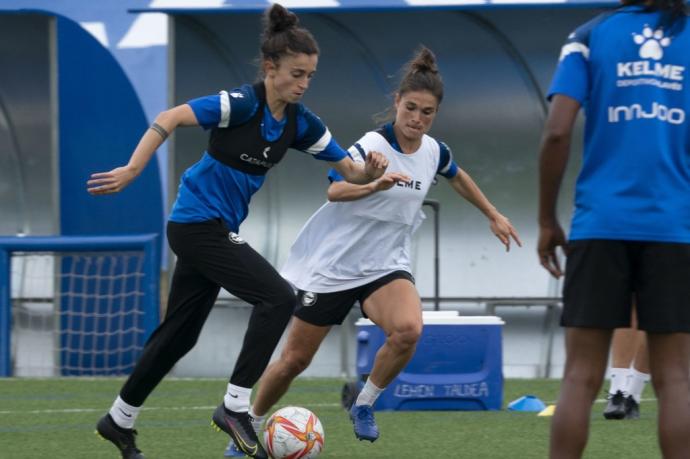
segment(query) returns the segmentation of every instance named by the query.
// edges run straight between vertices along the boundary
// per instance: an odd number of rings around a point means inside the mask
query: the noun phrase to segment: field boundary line
[[[108,408],[99,407],[101,408],[73,408],[51,409],[23,410],[0,410],[0,415],[33,414],[58,414],[81,413],[102,412]],[[183,406],[169,407],[143,407],[141,411],[180,411],[187,410],[191,411],[212,410],[218,406],[195,406],[187,407]],[[341,403],[314,403],[308,405],[311,407],[340,407]],[[643,398],[640,402],[655,402],[657,398]],[[594,403],[606,403],[608,399],[597,399]],[[290,406],[287,404],[277,404],[275,408]],[[556,404],[556,401],[546,401],[545,403],[548,405]]]
[[[26,410],[0,410],[0,415],[31,414],[60,414],[79,413],[102,412],[108,409],[102,407],[100,408],[74,408],[52,409]],[[218,405],[214,405],[212,406],[200,406],[184,407],[180,406],[174,407],[143,407],[141,411],[181,411],[214,410]],[[341,403],[314,403],[308,405],[314,407],[340,407]],[[278,404],[275,408],[291,406],[287,404]]]

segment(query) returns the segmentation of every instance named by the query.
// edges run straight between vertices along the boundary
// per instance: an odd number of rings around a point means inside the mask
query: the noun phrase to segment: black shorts
[[[640,330],[657,333],[690,332],[690,244],[615,240],[579,240],[570,242],[566,267],[564,290],[564,309],[561,321],[562,326],[611,329],[630,327],[632,300],[634,294]]]
[[[318,326],[329,326],[342,324],[355,302],[359,302],[361,308],[366,298],[383,286],[397,279],[407,279],[414,284],[414,277],[406,271],[398,270],[364,285],[347,290],[325,293],[316,293],[299,290],[297,306],[294,315],[305,322]],[[362,309],[362,315],[367,316]]]

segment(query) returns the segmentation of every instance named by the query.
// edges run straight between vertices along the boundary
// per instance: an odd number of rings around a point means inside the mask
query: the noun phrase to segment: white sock
[[[374,385],[369,378],[368,378],[362,390],[359,394],[356,400],[355,405],[373,405],[379,396],[384,390],[386,388],[380,388]]]
[[[640,372],[633,368],[631,370],[631,381],[628,390],[629,393],[637,403],[640,403],[642,393],[646,385],[650,380],[650,375],[645,373]]]
[[[628,387],[627,381],[630,370],[629,368],[612,368],[610,375],[610,386],[609,393],[613,396],[618,390],[625,394],[627,394]]]
[[[237,412],[247,412],[249,408],[249,402],[252,389],[238,386],[228,383],[227,391],[224,397],[224,404],[227,409]]]
[[[252,425],[257,435],[262,431],[263,424],[266,417],[266,415],[260,416],[256,415],[253,410],[253,407],[249,407],[249,415],[251,416],[252,420]]]
[[[126,403],[118,396],[115,400],[109,412],[110,415],[116,424],[120,427],[127,429],[132,429],[136,419],[142,407],[135,407]]]

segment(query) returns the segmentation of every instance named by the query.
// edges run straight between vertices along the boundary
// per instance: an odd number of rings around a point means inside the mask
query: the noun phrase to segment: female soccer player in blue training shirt
[[[330,172],[329,202],[322,206],[304,226],[292,248],[281,274],[299,289],[299,302],[282,356],[269,366],[262,378],[252,410],[253,417],[259,422],[288,389],[291,381],[307,367],[332,326],[342,323],[355,302],[359,302],[364,314],[384,330],[387,340],[377,354],[372,371],[350,412],[356,438],[374,442],[379,435],[372,408],[378,396],[412,358],[422,330],[421,302],[411,274],[410,244],[412,236],[423,220],[421,208],[426,195],[437,174],[445,177],[456,192],[478,208],[489,220],[491,230],[508,249],[512,238],[520,245],[517,233],[508,219],[497,211],[466,172],[458,168],[446,144],[428,136],[443,96],[443,85],[433,52],[423,47],[408,65],[395,97],[395,121],[364,135],[349,151],[361,163],[368,149],[380,151],[389,159],[389,173],[369,185],[352,185],[342,181],[342,176],[335,171]],[[410,179],[400,180],[400,173]]]
[[[556,277],[561,275],[554,248],[566,245],[564,233],[556,217],[556,200],[569,153],[573,125],[580,107],[584,107],[586,116],[584,156],[576,187],[575,206],[567,247],[562,324],[566,328],[566,363],[561,393],[552,423],[550,457],[562,459],[581,457],[586,444],[592,403],[599,392],[605,372],[612,330],[630,326],[633,292],[636,299],[638,327],[647,332],[652,381],[658,400],[660,442],[663,458],[687,458],[690,453],[690,141],[687,116],[690,111],[689,75],[690,63],[690,30],[683,0],[626,0],[619,9],[601,15],[577,29],[567,40],[549,94],[552,103],[542,143],[540,165],[539,255],[542,265]]]
[[[213,423],[228,434],[247,455],[258,458],[267,457],[252,428],[248,412],[250,391],[263,372],[295,306],[296,298],[291,287],[272,266],[237,235],[241,223],[246,217],[250,198],[263,184],[266,172],[281,160],[288,148],[294,148],[331,163],[346,179],[355,183],[367,183],[383,174],[388,162],[382,154],[371,152],[364,165],[355,163],[339,146],[319,119],[299,102],[308,87],[317,65],[318,47],[312,35],[298,25],[297,17],[279,5],[273,5],[264,15],[265,28],[261,47],[263,80],[255,85],[245,85],[231,91],[194,100],[161,113],[137,146],[128,165],[105,173],[93,174],[88,186],[91,194],[117,193],[135,178],[168,134],[181,125],[199,125],[211,130],[208,147],[201,160],[184,172],[167,228],[168,241],[177,258],[165,319],[148,341],[134,369],[108,413],[98,422],[97,431],[121,450],[123,458],[143,458],[135,443],[134,422],[146,398],[177,361],[193,347],[221,287],[254,306],[242,347],[224,399],[213,415]]]

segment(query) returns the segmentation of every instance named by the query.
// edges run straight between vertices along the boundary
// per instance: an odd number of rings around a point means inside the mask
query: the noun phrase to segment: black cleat
[[[120,427],[115,423],[110,414],[107,414],[98,421],[96,428],[96,434],[105,440],[112,442],[120,451],[123,459],[146,459],[141,452],[136,446],[135,439],[137,431],[133,429],[127,429]]]
[[[224,431],[232,438],[237,448],[248,456],[259,459],[268,459],[268,455],[260,443],[251,423],[252,419],[250,415],[246,412],[236,412],[229,410],[221,403],[213,413],[211,425],[218,431]]]
[[[608,394],[607,398],[608,402],[603,414],[606,419],[612,419],[617,420],[624,419],[626,415],[626,406],[625,408],[626,397],[623,392],[619,390],[614,394]]]
[[[626,398],[624,403],[625,413],[624,419],[639,419],[640,416],[639,405],[631,395]]]

